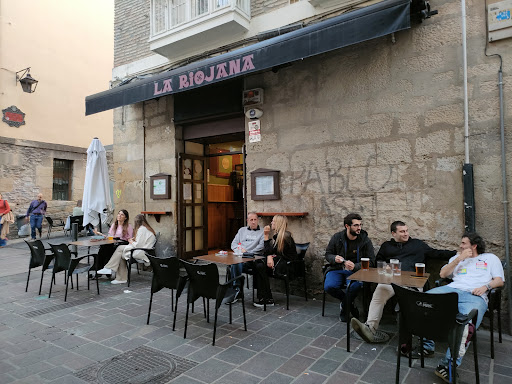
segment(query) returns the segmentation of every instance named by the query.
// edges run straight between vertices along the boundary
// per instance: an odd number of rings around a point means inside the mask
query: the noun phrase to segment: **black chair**
[[[78,233],[79,233],[84,230],[83,223],[83,215],[79,215],[81,216],[70,216],[70,234],[72,231],[73,225],[74,223],[78,224]]]
[[[52,274],[53,280],[55,280],[55,274],[64,271],[66,275],[66,282],[65,301],[67,300],[67,296],[69,281],[72,275],[76,275],[77,290],[79,289],[78,278],[78,274],[82,273],[86,273],[88,291],[90,288],[90,283],[87,272],[94,267],[94,263],[80,263],[86,257],[88,261],[90,256],[97,257],[97,254],[90,254],[78,257],[73,257],[71,252],[66,244],[62,244],[56,245],[50,244],[54,254],[55,259]],[[99,284],[96,276],[96,281],[98,296],[99,294]],[[51,296],[52,288],[52,284],[50,284],[49,299]]]
[[[53,269],[53,262],[54,255],[51,248],[44,248],[44,244],[40,240],[36,240],[31,242],[25,240],[25,241],[29,247],[31,254],[27,279],[26,288],[26,293],[28,290],[29,281],[30,277],[31,269],[36,268],[40,266],[42,267],[39,291],[39,295],[41,294],[41,290],[44,273],[47,270]],[[55,283],[54,278],[51,282]]]
[[[57,228],[62,227],[64,230],[65,224],[61,219],[57,219],[54,221],[51,217],[47,216],[45,216],[46,219],[48,223],[47,238],[48,239],[50,238],[51,232],[53,228]],[[66,235],[66,230],[65,233]]]
[[[133,255],[134,251],[139,250],[146,252],[146,254],[154,256],[156,256],[156,245],[158,242],[161,233],[157,233],[155,242],[152,248],[134,248],[130,250],[130,257],[127,261],[127,268],[128,274],[127,283],[128,287],[130,286],[131,276],[131,268],[134,263],[137,267],[137,274],[140,274],[139,267],[139,263],[144,263],[144,261],[143,260],[134,258]]]
[[[213,264],[194,264],[181,260],[180,261],[187,273],[189,281],[189,285],[187,295],[187,305],[184,334],[184,338],[186,338],[189,310],[189,306],[195,302],[198,298],[203,297],[203,306],[205,298],[207,302],[207,320],[209,323],[209,299],[215,299],[215,312],[214,321],[213,340],[212,345],[215,345],[217,318],[218,310],[224,299],[233,294],[233,282],[237,280],[241,280],[240,294],[239,297],[241,299],[245,331],[247,331],[243,286],[244,288],[244,276],[240,275],[224,283],[219,283],[219,275],[217,265]],[[232,323],[232,303],[229,306],[229,322]],[[175,309],[177,307],[178,298],[177,296]]]
[[[305,299],[306,301],[308,300],[307,295],[306,270],[305,263],[305,255],[310,244],[309,242],[307,243],[302,243],[296,244],[297,255],[297,259],[293,261],[286,261],[286,268],[284,273],[274,273],[271,277],[281,280],[285,281],[286,299],[286,309],[289,310],[289,298],[290,292],[289,285],[290,281],[296,280],[298,278],[303,278]],[[266,310],[266,305],[264,305],[264,310]]]
[[[399,286],[393,283],[393,288],[400,307],[399,320],[399,333],[397,353],[396,384],[399,383],[401,352],[400,340],[407,340],[412,346],[412,335],[420,336],[420,346],[425,338],[436,341],[447,341],[452,356],[458,356],[465,326],[472,320],[475,325],[478,311],[474,309],[467,315],[458,313],[458,297],[457,293],[432,294],[417,291]],[[479,384],[479,376],[476,331],[472,336],[476,380]],[[453,384],[456,384],[456,358],[452,359]],[[421,367],[424,367],[423,349],[421,347]],[[409,354],[409,368],[412,362],[411,354]]]
[[[498,330],[499,338],[499,343],[502,343],[502,334],[501,315],[501,311],[502,291],[503,287],[499,287],[491,290],[488,294],[488,308],[484,316],[489,318],[490,322],[490,329],[491,351],[491,359],[494,359],[495,355],[494,350],[494,315],[497,311]],[[452,280],[444,278],[446,279],[440,279],[435,282],[436,287],[447,284]]]
[[[151,264],[153,272],[153,275],[151,287],[151,293],[147,320],[147,324],[149,324],[151,310],[153,298],[153,294],[164,288],[171,289],[171,310],[176,312],[174,301],[174,290],[176,290],[176,306],[178,301],[177,299],[181,294],[187,281],[187,277],[180,277],[180,266],[178,257],[162,258],[158,258],[152,255],[146,254]],[[173,331],[175,327],[176,316],[174,316]]]

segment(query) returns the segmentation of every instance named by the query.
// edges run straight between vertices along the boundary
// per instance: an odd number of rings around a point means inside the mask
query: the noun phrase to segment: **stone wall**
[[[82,200],[87,154],[87,148],[83,148],[63,145],[0,137],[0,191],[5,199],[7,199],[14,215],[25,215],[31,201],[36,198],[38,193],[42,193],[44,199],[48,202],[47,216],[64,220],[72,211],[78,200]],[[69,201],[52,200],[53,178],[53,158],[73,160],[71,196]],[[14,239],[17,235],[17,228],[13,224],[9,237]],[[107,153],[107,161],[112,164],[112,148]],[[113,181],[113,173],[109,171],[110,176]],[[47,225],[46,220],[43,225]]]
[[[251,0],[251,17],[255,17],[262,14],[274,11],[279,8],[286,6],[290,4],[290,0]]]
[[[150,0],[115,0],[114,38],[114,67],[129,63],[142,58],[153,55],[149,48],[150,24]]]
[[[248,210],[278,212],[310,212],[305,219],[290,219],[290,227],[297,242],[312,242],[307,257],[309,285],[313,292],[320,292],[325,248],[331,236],[343,226],[342,219],[349,212],[359,212],[376,248],[390,237],[389,224],[399,218],[408,224],[412,236],[423,239],[436,248],[457,249],[464,227],[462,165],[464,161],[464,122],[461,45],[460,2],[448,0],[434,4],[439,14],[408,30],[394,34],[395,42],[388,36],[301,61],[279,71],[253,75],[246,78],[246,89],[262,87],[266,95],[261,122],[262,142],[247,144],[247,171],[263,167],[281,170],[281,201],[255,202],[248,198]],[[485,17],[483,0],[468,3],[468,41],[470,161],[475,167],[476,226],[488,243],[488,250],[504,257],[504,242],[497,77],[499,59],[485,56]],[[115,114],[115,140],[116,186],[122,195],[117,201],[135,213],[142,208],[143,167],[142,163],[143,125],[146,126],[146,178],[157,172],[172,173],[173,200],[169,201],[147,201],[147,208],[172,211],[173,216],[163,218],[161,224],[151,223],[165,233],[165,240],[170,249],[176,245],[175,160],[181,144],[179,132],[173,125],[172,96],[118,109]],[[512,98],[506,84],[511,84],[512,39],[491,43],[488,53],[500,53],[503,57],[505,92],[505,130],[509,129],[512,118]],[[510,133],[506,132],[508,175],[512,165]]]
[[[177,214],[176,209],[176,155],[180,151],[180,130],[176,131],[172,122],[173,110],[173,100],[170,96],[159,99],[120,108],[114,110],[114,172],[115,176],[114,203],[117,209],[127,209],[131,217],[132,222],[135,215],[143,211],[171,211],[171,216],[162,216],[158,224],[153,216],[149,215],[148,220],[157,232],[161,232],[157,253],[161,256],[175,255]],[[172,198],[168,200],[150,200],[149,177],[158,173],[167,173],[172,175],[171,186]],[[144,203],[144,187],[146,199]],[[144,140],[146,145],[144,151]]]

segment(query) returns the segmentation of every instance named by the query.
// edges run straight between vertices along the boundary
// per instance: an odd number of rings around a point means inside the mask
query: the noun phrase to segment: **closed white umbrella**
[[[100,222],[105,222],[108,214],[112,208],[112,203],[110,191],[110,183],[108,173],[108,168],[106,155],[106,151],[98,138],[94,138],[87,151],[87,161],[82,206],[84,213],[83,224],[84,228],[88,223],[97,226]]]

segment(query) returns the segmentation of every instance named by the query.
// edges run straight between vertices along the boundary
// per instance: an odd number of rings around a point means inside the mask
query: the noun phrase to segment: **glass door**
[[[179,230],[179,242],[180,254],[182,259],[189,259],[196,256],[205,255],[208,253],[208,233],[207,229],[208,217],[207,176],[206,157],[184,154],[180,154],[179,159],[179,173],[178,192],[179,216],[178,220]]]

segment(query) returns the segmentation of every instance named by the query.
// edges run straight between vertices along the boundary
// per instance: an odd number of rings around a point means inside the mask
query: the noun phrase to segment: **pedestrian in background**
[[[8,216],[12,216],[11,209],[7,201],[3,199],[1,192],[0,194],[0,247],[4,247],[7,243],[7,238],[6,236],[9,232],[9,222],[13,222],[13,218]]]
[[[47,203],[43,200],[43,196],[40,192],[37,196],[37,199],[32,201],[27,211],[26,217],[30,217],[31,233],[31,239],[36,241],[36,228],[38,231],[41,239],[42,233],[42,226],[43,218],[46,212],[47,208]]]

